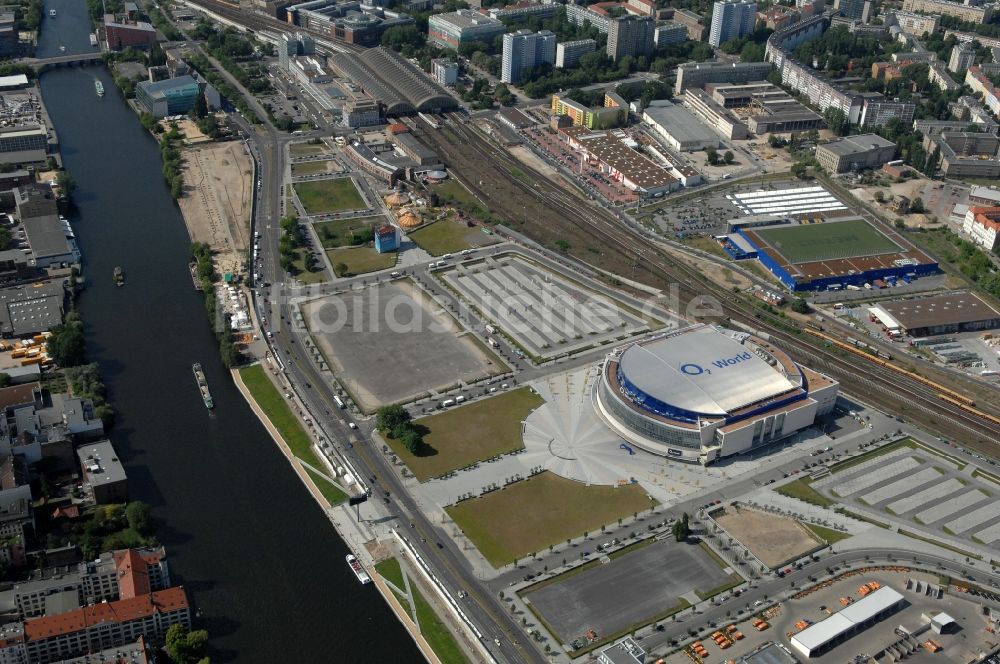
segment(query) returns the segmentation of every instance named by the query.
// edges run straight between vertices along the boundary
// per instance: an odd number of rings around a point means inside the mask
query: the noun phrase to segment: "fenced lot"
[[[772,569],[807,554],[823,544],[809,529],[795,519],[750,509],[727,508],[723,513],[712,517],[726,532],[745,546],[764,564]]]

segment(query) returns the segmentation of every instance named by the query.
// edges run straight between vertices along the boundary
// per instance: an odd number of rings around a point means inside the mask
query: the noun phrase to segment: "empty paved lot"
[[[719,586],[728,580],[728,575],[697,545],[663,540],[606,563],[526,595],[535,609],[563,642],[569,642],[592,629],[601,637],[647,620],[677,604],[682,595],[696,589],[705,591]]]
[[[382,405],[409,401],[432,390],[444,389],[461,381],[472,381],[502,372],[504,368],[497,358],[480,346],[437,304],[431,301],[408,280],[401,280],[342,296],[328,296],[303,305],[302,312],[312,336],[340,380],[363,410],[370,412]]]

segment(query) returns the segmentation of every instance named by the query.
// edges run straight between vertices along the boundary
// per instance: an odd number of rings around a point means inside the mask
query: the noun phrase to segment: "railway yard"
[[[460,180],[515,230],[548,248],[559,250],[557,239],[569,244],[566,252],[584,263],[670,293],[676,292],[680,305],[701,319],[730,319],[769,334],[773,342],[839,380],[847,393],[863,394],[877,407],[924,425],[944,436],[961,438],[969,448],[991,453],[1000,439],[1000,425],[992,419],[1000,415],[989,387],[956,377],[930,365],[900,367],[903,371],[884,372],[868,358],[828,345],[825,339],[813,339],[788,320],[761,310],[749,298],[719,287],[696,269],[677,260],[657,245],[660,241],[616,215],[580,197],[571,195],[534,172],[518,178],[528,167],[491,142],[459,114],[452,114],[439,130],[425,129],[419,137],[447,159]],[[702,294],[714,296],[723,309],[711,316],[697,316]],[[954,391],[981,406],[971,413],[968,404],[953,403],[941,397]]]

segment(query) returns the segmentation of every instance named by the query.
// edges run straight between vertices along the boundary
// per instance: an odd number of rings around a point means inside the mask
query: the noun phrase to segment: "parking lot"
[[[307,328],[338,378],[362,410],[370,413],[382,405],[408,402],[431,391],[446,389],[463,381],[475,381],[507,370],[418,288],[407,280],[399,280],[350,294],[325,296],[303,304],[301,308]]]
[[[648,328],[646,322],[605,296],[585,290],[536,264],[519,257],[509,256],[457,265],[437,275],[473,304],[504,334],[533,357],[545,358],[622,339]]]
[[[985,476],[973,474],[968,466],[929,452],[924,449],[902,446],[813,483],[812,487],[847,505],[856,505],[902,518],[935,533],[968,540],[977,544],[991,546],[1000,540],[1000,501],[994,496],[1000,485],[989,481]]]
[[[728,581],[729,577],[699,545],[662,540],[557,582],[525,595],[525,599],[564,643],[583,637],[592,629],[600,638],[634,625],[638,625],[686,601],[698,601],[695,590],[708,591]]]

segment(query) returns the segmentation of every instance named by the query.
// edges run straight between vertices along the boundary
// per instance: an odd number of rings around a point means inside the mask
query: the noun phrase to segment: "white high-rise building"
[[[753,0],[717,0],[714,5],[709,38],[710,45],[716,47],[732,39],[738,39],[752,33],[755,27],[757,6]]]
[[[518,83],[521,79],[523,72],[543,64],[555,65],[556,55],[556,35],[548,30],[533,33],[529,30],[521,30],[515,33],[508,33],[503,36],[502,64],[501,81],[505,83]]]

